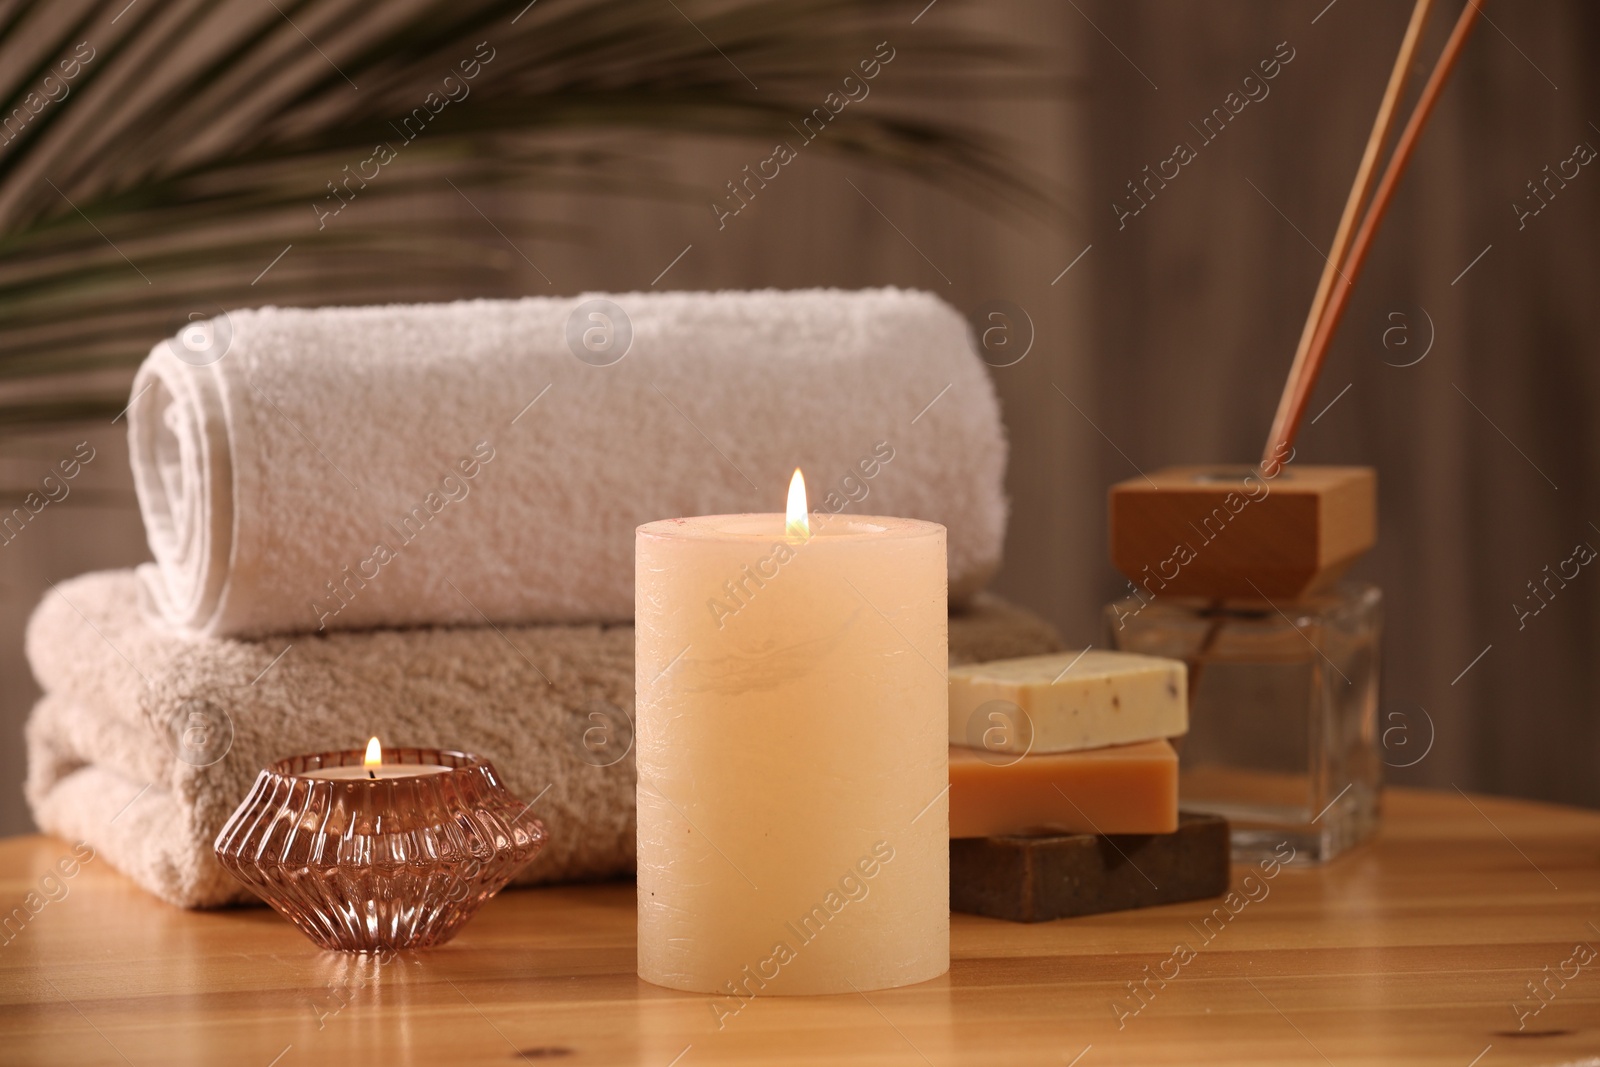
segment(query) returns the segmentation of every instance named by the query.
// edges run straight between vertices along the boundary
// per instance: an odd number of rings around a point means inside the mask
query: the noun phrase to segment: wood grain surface
[[[44,904],[21,925],[13,918],[0,949],[0,1062],[7,1064],[494,1064],[527,1061],[681,1067],[711,1064],[1246,1064],[1433,1064],[1454,1067],[1571,1063],[1600,1052],[1600,943],[1600,813],[1447,792],[1390,791],[1380,840],[1319,869],[1290,863],[1270,879],[1256,868],[1234,868],[1237,913],[1207,922],[1216,900],[1031,925],[954,915],[950,974],[911,988],[860,995],[722,1002],[721,1026],[711,998],[654,988],[634,976],[634,890],[630,883],[511,891],[492,901],[451,945],[378,963],[322,952],[266,908],[186,913],[141,893],[98,857],[46,880],[72,845],[38,836],[0,840],[0,908]],[[1528,984],[1543,981],[1548,992],[1536,1000]]]

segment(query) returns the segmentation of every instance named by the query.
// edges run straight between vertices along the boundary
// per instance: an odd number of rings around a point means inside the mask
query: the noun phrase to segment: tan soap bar
[[[1175,832],[1178,825],[1178,757],[1170,743],[1164,740],[1075,752],[1008,757],[960,746],[950,746],[949,836],[956,838],[1035,834],[1093,833],[1098,834],[1154,834]]]
[[[1137,654],[1094,650],[1010,659],[949,669],[950,744],[1016,754],[1065,752],[1176,737],[1187,732],[1187,669],[1181,661]]]

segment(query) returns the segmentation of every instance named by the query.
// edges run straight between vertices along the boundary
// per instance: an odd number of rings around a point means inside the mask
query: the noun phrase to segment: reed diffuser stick
[[[1284,431],[1291,417],[1291,402],[1296,390],[1294,386],[1302,376],[1313,339],[1360,216],[1360,210],[1370,190],[1381,152],[1386,142],[1431,5],[1433,0],[1416,0],[1339,222],[1291,365],[1287,385],[1281,397],[1263,460],[1270,463],[1277,442],[1285,437]]]
[[[1316,324],[1306,356],[1297,368],[1292,368],[1263,457],[1263,470],[1275,474],[1278,454],[1292,444],[1303,420],[1333,335],[1347,305],[1355,281],[1370,250],[1371,244],[1419,139],[1480,12],[1479,0],[1467,0],[1400,136],[1344,262],[1337,272],[1340,284],[1334,284]]]

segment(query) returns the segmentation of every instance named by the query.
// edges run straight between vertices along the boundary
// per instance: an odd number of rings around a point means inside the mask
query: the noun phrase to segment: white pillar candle
[[[756,996],[866,991],[927,980],[949,969],[946,529],[935,523],[887,517],[812,517],[809,536],[787,531],[784,514],[673,518],[640,526],[636,541],[639,976],[675,989],[724,995],[711,1005],[721,1024]]]

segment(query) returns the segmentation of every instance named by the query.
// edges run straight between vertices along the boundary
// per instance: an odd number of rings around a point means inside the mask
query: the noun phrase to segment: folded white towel
[[[176,904],[205,907],[253,898],[215,862],[211,843],[266,763],[300,753],[362,746],[372,733],[394,745],[425,745],[467,750],[491,758],[512,792],[531,802],[551,834],[545,849],[516,880],[517,884],[604,877],[634,870],[636,777],[631,746],[634,634],[631,625],[422,628],[252,641],[179,637],[138,610],[138,582],[130,570],[89,574],[59,584],[39,605],[28,625],[27,658],[45,694],[28,721],[26,798],[40,828],[69,840],[83,840],[145,888]],[[1060,648],[1054,630],[1037,618],[985,595],[950,621],[950,656],[957,663],[1042,653]]]
[[[628,620],[633,612],[633,530],[640,523],[668,516],[783,510],[790,472],[804,468],[814,509],[927,518],[948,527],[950,598],[959,606],[998,566],[1005,526],[1005,444],[995,395],[960,314],[930,293],[882,289],[632,294],[356,308],[235,311],[158,345],[138,373],[128,414],[135,481],[155,563],[142,572],[155,606],[168,623],[191,634],[228,636],[396,625]]]

